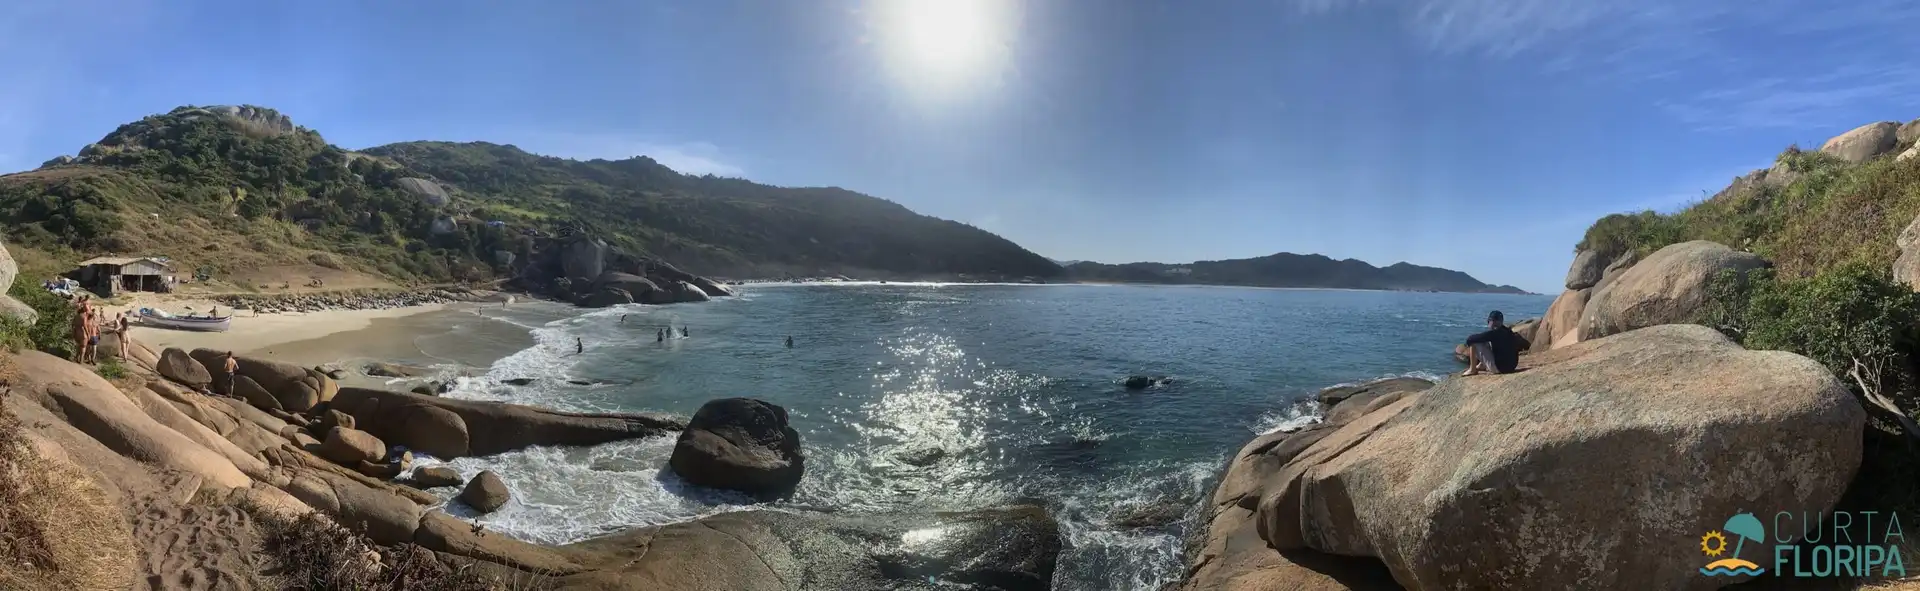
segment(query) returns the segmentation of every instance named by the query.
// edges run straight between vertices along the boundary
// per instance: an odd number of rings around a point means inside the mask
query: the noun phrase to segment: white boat
[[[139,313],[140,323],[144,326],[152,326],[182,330],[212,332],[226,332],[230,327],[231,315],[218,317],[194,315],[180,316],[149,308],[140,308]]]

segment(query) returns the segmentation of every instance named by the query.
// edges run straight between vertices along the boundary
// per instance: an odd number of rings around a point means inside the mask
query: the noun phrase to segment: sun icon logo
[[[1699,570],[1703,574],[1709,576],[1749,576],[1762,574],[1766,571],[1754,563],[1740,558],[1740,552],[1746,540],[1762,541],[1766,538],[1763,524],[1751,514],[1742,512],[1727,520],[1720,530],[1710,530],[1700,538],[1700,550],[1709,558],[1719,557],[1728,552],[1728,532],[1736,536],[1737,542],[1728,557],[1715,560]]]
[[[1701,548],[1704,554],[1709,557],[1715,557],[1720,555],[1725,551],[1727,542],[1725,536],[1721,532],[1717,531],[1710,531],[1701,538]]]

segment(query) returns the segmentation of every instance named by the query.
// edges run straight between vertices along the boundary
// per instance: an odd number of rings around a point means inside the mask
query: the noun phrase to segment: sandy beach
[[[333,310],[318,312],[235,316],[228,332],[204,333],[135,326],[132,330],[134,338],[153,347],[206,348],[231,350],[240,355],[263,357],[308,366],[335,364],[357,371],[366,361],[380,361],[426,367],[454,367],[482,370],[494,361],[534,344],[527,327],[573,313],[569,307],[530,302],[515,305],[510,309],[492,304],[455,303],[366,310]]]
[[[237,352],[261,351],[278,345],[316,339],[340,333],[362,330],[372,326],[377,320],[407,317],[448,309],[448,304],[372,310],[333,310],[322,312],[257,315],[238,315],[233,318],[230,330],[223,332],[197,332],[135,326],[130,332],[136,340],[157,348],[178,347],[183,349],[206,348],[228,349]]]

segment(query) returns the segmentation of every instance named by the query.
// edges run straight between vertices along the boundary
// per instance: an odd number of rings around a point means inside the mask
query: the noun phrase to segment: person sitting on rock
[[[1517,369],[1519,351],[1517,335],[1508,327],[1504,325],[1503,313],[1496,310],[1489,313],[1487,320],[1488,330],[1468,337],[1466,341],[1468,367],[1461,375],[1468,376],[1484,373],[1500,374],[1513,372]]]

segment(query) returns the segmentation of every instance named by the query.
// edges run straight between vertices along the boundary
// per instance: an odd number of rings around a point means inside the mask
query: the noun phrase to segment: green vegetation
[[[127,377],[129,373],[123,364],[117,358],[106,357],[103,355],[94,370],[102,377],[109,380],[115,380]]]
[[[1138,283],[1231,285],[1269,287],[1306,287],[1391,290],[1426,290],[1460,292],[1523,293],[1518,287],[1488,285],[1462,272],[1401,262],[1385,267],[1376,267],[1358,260],[1335,260],[1325,256],[1278,253],[1256,258],[1197,262],[1182,265],[1159,263],[1104,264],[1091,262],[1078,262],[1066,267],[1075,279],[1088,281]]]
[[[39,314],[36,322],[30,324],[0,315],[0,344],[11,350],[37,350],[70,359],[73,351],[71,334],[74,309],[69,302],[26,281],[16,281],[9,291],[9,295],[33,308]]]
[[[105,252],[170,255],[181,269],[206,269],[214,275],[282,265],[353,269],[405,282],[481,280],[509,274],[502,252],[525,260],[536,237],[585,231],[632,255],[652,255],[704,273],[742,276],[831,272],[893,274],[975,274],[1014,277],[1059,275],[1060,268],[1011,242],[964,224],[918,215],[894,203],[837,188],[777,188],[738,179],[684,176],[644,156],[620,161],[575,161],[529,154],[513,147],[482,143],[410,142],[351,152],[328,144],[318,135],[265,108],[184,107],[122,126],[68,162],[0,178],[0,220],[12,243],[46,251],[67,262]]]
[[[1669,244],[1701,239],[1750,250],[1774,262],[1782,277],[1803,278],[1852,262],[1887,269],[1898,255],[1893,239],[1920,213],[1920,159],[1900,161],[1889,156],[1851,165],[1823,153],[1788,148],[1762,181],[1737,182],[1717,195],[1672,214],[1645,212],[1605,216],[1589,228],[1576,250],[1594,250],[1606,258],[1631,250],[1643,256]]]

